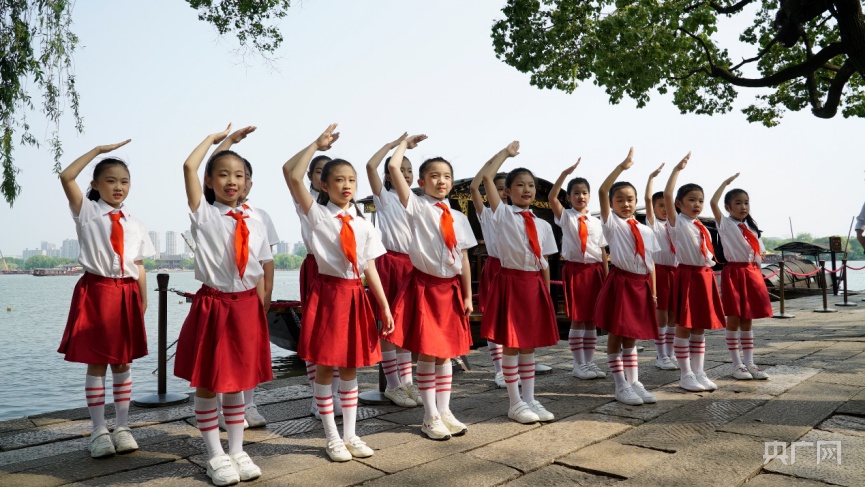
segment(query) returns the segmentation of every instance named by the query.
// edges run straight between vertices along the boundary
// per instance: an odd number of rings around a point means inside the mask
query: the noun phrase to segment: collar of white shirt
[[[509,205],[509,206],[513,212],[514,213],[518,214],[527,211],[532,214],[533,218],[535,216],[531,208],[525,209],[525,210],[514,205]]]
[[[125,207],[125,203],[121,203],[121,208],[115,208],[110,205],[106,202],[100,198],[97,202],[97,204],[99,207],[101,215],[106,215],[115,211],[122,211],[123,217],[124,219],[128,220],[131,215]]]
[[[248,201],[250,200],[245,200],[241,205],[242,208],[248,212],[250,212],[254,210],[254,206]],[[244,207],[245,205],[245,209]]]
[[[350,212],[346,208],[346,210],[340,208],[333,203],[329,201],[326,207],[330,213],[334,216],[340,215],[341,214],[345,214],[349,216],[353,219],[355,215]]]
[[[425,194],[421,196],[425,201],[431,205],[435,205],[439,203],[444,203],[449,206],[447,202],[444,200],[439,200],[427,194]]]
[[[238,211],[243,212],[243,208],[241,207],[237,208],[233,208],[223,204],[217,201],[214,201],[213,205],[222,215],[226,215],[227,213],[232,212]]]

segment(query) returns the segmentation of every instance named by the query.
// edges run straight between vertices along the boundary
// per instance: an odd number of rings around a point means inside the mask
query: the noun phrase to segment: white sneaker
[[[344,441],[345,448],[348,450],[352,457],[357,458],[367,458],[374,455],[374,451],[368,446],[362,440],[358,435],[351,438],[351,439]]]
[[[642,383],[636,380],[631,386],[633,390],[642,400],[644,404],[653,404],[657,402],[656,397],[646,389]]]
[[[753,379],[760,380],[766,380],[769,378],[768,374],[760,369],[754,364],[747,364],[747,369],[750,373]]]
[[[498,389],[505,389],[506,387],[506,383],[504,379],[503,372],[497,372],[495,375],[495,384]]]
[[[540,421],[539,415],[532,411],[528,404],[523,401],[521,401],[510,406],[508,413],[508,417],[522,424],[531,424]]]
[[[417,385],[413,383],[405,385],[403,385],[406,391],[408,396],[419,406],[423,404],[422,397],[420,393]]]
[[[91,433],[90,442],[89,444],[90,454],[92,458],[102,458],[112,456],[116,453],[115,448],[108,430],[104,425]]]
[[[463,423],[456,419],[452,412],[449,410],[441,412],[441,420],[452,436],[460,436],[464,435],[467,431],[467,426]]]
[[[242,451],[229,455],[229,456],[235,469],[238,473],[239,477],[241,481],[248,481],[256,479],[261,476],[261,471],[259,467],[255,465],[247,453]]]
[[[615,399],[620,402],[627,405],[642,405],[644,402],[638,394],[634,390],[629,384],[615,390]]]
[[[531,411],[537,415],[540,421],[544,422],[556,420],[554,414],[545,409],[545,408],[538,400],[534,400],[527,403]]]
[[[700,384],[704,386],[707,391],[712,391],[717,390],[718,386],[707,377],[707,374],[703,371],[695,374],[697,380]]]
[[[697,379],[694,373],[690,372],[681,376],[679,384],[679,387],[692,392],[701,392],[706,390],[705,386],[702,385]]]
[[[310,412],[317,420],[321,420],[320,412],[319,411],[314,397],[313,396]]]
[[[416,407],[417,403],[408,396],[406,389],[402,386],[398,386],[393,388],[387,388],[384,393],[384,396],[390,400],[395,405],[406,408]]]
[[[429,419],[429,421],[425,420],[422,422],[421,432],[431,439],[441,441],[450,439],[451,436],[450,431],[444,424],[439,416],[436,416]]]
[[[589,370],[595,373],[596,378],[605,378],[606,376],[605,372],[604,372],[593,362],[588,362],[587,364]]]
[[[343,413],[341,401],[339,397],[339,393],[333,395],[333,401],[334,415],[335,417],[344,415],[343,414]]]
[[[656,368],[663,370],[676,370],[676,368],[673,364],[670,358],[665,356],[656,360]]]
[[[136,451],[139,447],[132,434],[130,428],[124,426],[116,427],[111,436],[115,452],[119,454],[124,454]]]
[[[207,476],[211,478],[212,483],[217,486],[225,486],[234,485],[240,482],[239,474],[234,466],[230,456],[226,454],[222,454],[211,458],[207,463],[207,468],[206,472]]]
[[[327,443],[326,452],[332,461],[337,462],[346,462],[352,460],[353,456],[347,448],[342,439],[337,439]]]
[[[680,370],[677,359],[673,357],[667,356],[666,359],[670,364],[671,366],[671,370]]]
[[[596,373],[589,369],[589,365],[585,363],[576,364],[572,372],[572,375],[580,379],[587,380],[593,379],[597,377]]]
[[[227,431],[227,426],[225,418],[221,410],[218,413],[218,425],[221,430],[226,431]],[[244,430],[248,428],[249,428],[249,424],[245,417],[244,419],[244,423],[243,424]]]
[[[743,365],[741,365],[733,368],[732,376],[736,379],[741,380],[750,380],[755,379],[749,371],[747,367]]]
[[[244,422],[245,429],[249,427],[257,428],[266,426],[267,422],[266,420],[259,412],[255,404],[248,406],[245,410],[245,424]]]

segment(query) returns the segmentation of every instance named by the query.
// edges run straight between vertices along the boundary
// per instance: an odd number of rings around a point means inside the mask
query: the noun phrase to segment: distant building
[[[74,239],[67,239],[63,241],[60,252],[60,257],[74,259],[78,259],[80,252],[80,247],[78,241]]]
[[[178,250],[178,240],[179,236],[177,232],[171,231],[167,231],[166,233],[165,254],[172,255],[179,255],[180,253]]]
[[[46,251],[46,255],[48,255],[47,252],[56,249],[56,245],[50,242],[44,241],[43,242],[42,240],[40,249]]]
[[[291,244],[281,241],[276,244],[276,250],[275,255],[290,254],[290,250]]]
[[[24,249],[22,253],[22,257],[25,261],[31,257],[39,255],[46,256],[48,255],[47,250],[39,248],[41,249]]]
[[[160,236],[158,232],[154,231],[150,231],[149,236],[152,244],[156,252],[155,256],[153,258],[157,260],[160,258],[161,252],[161,247]]]
[[[299,241],[294,244],[291,254],[297,255],[300,250],[305,248],[305,247],[302,241]]]

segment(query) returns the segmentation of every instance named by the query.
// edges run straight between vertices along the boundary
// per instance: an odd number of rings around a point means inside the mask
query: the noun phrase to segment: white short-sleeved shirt
[[[855,230],[858,230],[865,229],[865,204],[863,204],[863,206],[859,214],[856,219]]]
[[[372,195],[377,215],[377,221],[380,226],[383,244],[386,249],[391,251],[408,254],[413,240],[406,213],[395,190],[382,190],[379,195]]]
[[[131,215],[124,203],[119,210],[112,207],[102,200],[94,201],[84,198],[78,215],[73,214],[80,247],[79,262],[86,272],[109,278],[131,277],[137,280],[140,276],[136,262],[157,254],[143,224]],[[121,276],[120,257],[115,253],[110,241],[112,225],[109,213],[120,211],[124,214],[119,221],[124,230],[123,273]]]
[[[262,263],[269,262],[273,260],[264,225],[260,221],[246,217],[245,222],[249,231],[248,244],[249,255],[243,278],[240,278],[235,259],[235,231],[237,220],[227,215],[233,209],[218,202],[209,204],[202,198],[198,209],[190,214],[192,235],[196,245],[195,252],[195,278],[210,287],[222,292],[238,292],[255,288],[258,281],[263,275]]]
[[[676,254],[680,264],[695,266],[704,266],[711,267],[715,265],[714,257],[707,244],[706,257],[702,253],[702,238],[700,230],[695,223],[695,219],[692,219],[682,214],[674,214],[670,218],[675,218],[675,226],[670,227],[676,248]]]
[[[493,212],[491,208],[485,206],[482,212],[478,217],[480,223],[486,249],[487,255],[491,257],[499,258],[499,254],[497,246],[497,239],[493,217]]]
[[[315,203],[311,206],[307,215],[307,223],[310,227],[308,231],[310,242],[309,252],[315,256],[318,267],[321,274],[347,279],[358,279],[351,264],[346,257],[341,244],[340,234],[343,224],[342,220],[337,217],[342,214],[353,216],[350,223],[355,235],[357,261],[358,272],[362,275],[367,267],[367,262],[385,254],[386,250],[381,240],[381,234],[369,221],[356,215],[356,211],[351,210],[345,211],[330,202],[326,206]]]
[[[251,219],[254,219],[262,223],[266,227],[268,245],[272,246],[278,244],[280,241],[274,225],[270,216],[265,210],[253,206],[247,201],[243,207],[246,211]]]
[[[677,255],[672,252],[672,230],[667,221],[655,218],[654,223],[651,227],[659,244],[660,250],[652,256],[656,264],[674,267],[678,265]]]
[[[512,205],[500,204],[493,213],[497,248],[501,262],[504,268],[526,271],[539,271],[547,268],[548,264],[545,258],[538,259],[534,254],[531,249],[526,229],[526,221],[520,213],[524,211],[529,211],[533,215],[542,256],[554,255],[558,250],[553,234],[551,225],[547,222],[534,216],[533,212]]]
[[[636,251],[636,243],[628,219],[624,219],[611,212],[603,226],[603,231],[610,248],[610,261],[613,265],[621,270],[637,274],[648,274],[654,270],[653,254],[659,250],[653,231],[645,225],[641,224],[637,226],[644,243],[645,261]]]
[[[295,200],[294,204],[296,212],[300,220],[301,226],[301,238],[306,249],[310,249],[309,232],[309,224],[306,213],[304,214],[299,204]],[[318,199],[320,192],[310,188],[309,192],[314,203],[318,204]],[[355,207],[355,212],[357,216],[362,216],[361,210]]]
[[[603,263],[603,249],[607,244],[603,231],[603,225],[599,219],[588,214],[584,214],[572,208],[564,209],[560,218],[555,218],[554,222],[562,228],[563,235],[562,240],[562,256],[565,261],[583,263]],[[582,251],[579,233],[580,217],[585,216],[588,230],[588,235],[585,255]]]
[[[413,266],[423,272],[437,277],[448,278],[462,274],[462,251],[476,246],[477,242],[475,238],[468,219],[464,214],[450,207],[447,201],[442,202],[447,205],[454,220],[453,226],[457,242],[453,255],[444,242],[441,227],[441,217],[443,210],[436,206],[440,201],[427,195],[418,196],[411,192],[405,208],[412,234],[412,244],[409,253]]]
[[[723,246],[724,254],[728,262],[755,262],[759,263],[763,262],[762,255],[765,249],[762,239],[758,237],[757,231],[745,222],[739,222],[728,216],[724,216],[718,224],[719,237]],[[760,254],[755,255],[753,249],[745,238],[741,228],[737,227],[740,223],[744,223],[757,239],[759,244]]]

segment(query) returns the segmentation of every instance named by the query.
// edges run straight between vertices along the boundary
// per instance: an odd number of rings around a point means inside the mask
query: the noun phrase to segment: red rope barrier
[[[776,276],[780,273],[780,270],[778,270],[767,276],[764,276],[764,280],[767,280],[771,279]]]
[[[834,274],[841,272],[844,268],[843,265],[842,267],[835,270],[826,269],[827,272]]]
[[[809,277],[815,275],[819,272],[820,272],[820,269],[816,269],[816,270],[810,273],[803,274],[794,272],[787,269],[784,270],[788,274],[799,277]]]
[[[848,265],[846,267],[851,270],[858,271],[865,269],[865,266],[864,266],[857,268],[852,267]]]

